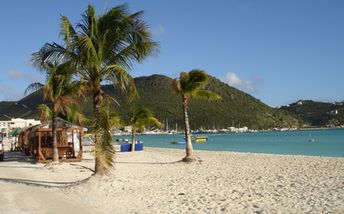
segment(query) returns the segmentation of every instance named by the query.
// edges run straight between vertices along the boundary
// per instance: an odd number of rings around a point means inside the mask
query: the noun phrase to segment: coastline
[[[296,155],[301,156],[311,156],[315,157],[319,156],[330,157],[344,157],[344,146],[343,142],[344,136],[344,129],[331,129],[333,130],[316,131],[310,130],[306,131],[287,131],[281,132],[273,131],[269,132],[247,133],[221,133],[217,134],[195,135],[194,136],[207,136],[210,142],[204,143],[194,143],[193,145],[195,150],[210,151],[222,151],[245,152],[264,154]],[[182,135],[141,135],[136,138],[144,142],[144,147],[159,148],[170,148],[185,149],[185,146],[176,144],[171,144],[171,142],[180,140],[185,137]],[[122,138],[130,138],[124,136]]]
[[[342,202],[344,198],[344,158],[264,154],[232,152],[225,151],[221,152],[195,150],[195,155],[201,158],[201,162],[186,164],[178,161],[184,156],[185,151],[177,149],[154,148],[150,147],[141,152],[116,153],[116,163],[111,178],[102,179],[91,176],[94,165],[94,160],[90,153],[92,146],[85,146],[84,161],[76,163],[64,163],[54,170],[42,164],[34,164],[23,161],[10,161],[0,162],[0,188],[1,194],[0,199],[3,203],[0,208],[0,212],[8,213],[29,212],[49,213],[47,203],[39,203],[39,198],[49,195],[58,196],[60,205],[67,214],[69,206],[95,213],[233,213],[259,213],[263,212],[274,213],[332,212],[339,213],[344,211],[344,206]],[[17,203],[18,198],[31,197],[34,190],[37,202],[32,202],[35,206],[24,203]],[[38,181],[42,186],[29,184],[28,181]]]

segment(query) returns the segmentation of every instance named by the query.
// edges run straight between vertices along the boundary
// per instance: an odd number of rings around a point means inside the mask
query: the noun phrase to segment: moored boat
[[[198,137],[193,137],[192,141],[193,139],[193,142],[198,143],[203,143],[208,141],[208,137],[206,136],[202,136]]]

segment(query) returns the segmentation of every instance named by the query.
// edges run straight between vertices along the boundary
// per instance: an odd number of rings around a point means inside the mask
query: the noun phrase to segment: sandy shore
[[[91,177],[94,164],[94,160],[89,152],[85,152],[85,158],[82,162],[74,163],[65,163],[55,167],[46,166],[42,164],[34,164],[31,160],[17,152],[7,152],[4,162],[0,162],[0,213],[344,213],[344,158],[312,157],[221,152],[195,151],[203,161],[198,163],[188,164],[178,162],[184,155],[184,150],[145,148],[144,152],[126,153],[116,153],[116,159],[117,163],[112,176],[106,179]]]

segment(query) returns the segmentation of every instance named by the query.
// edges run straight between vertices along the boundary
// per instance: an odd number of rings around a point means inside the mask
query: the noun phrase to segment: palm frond
[[[135,85],[133,78],[129,75],[128,71],[117,65],[109,65],[104,68],[101,73],[105,78],[104,79],[111,81],[114,86],[114,87],[118,87],[127,93],[129,100],[131,101],[138,98],[138,94]]]
[[[52,111],[50,107],[45,104],[42,104],[38,106],[39,113],[40,119],[43,122],[47,122],[52,120]]]
[[[84,60],[85,60],[89,63],[93,63],[92,64],[99,62],[98,57],[97,51],[95,45],[94,46],[92,39],[88,36],[90,35],[82,35],[78,37],[78,47],[83,50],[85,54],[84,57],[85,57]]]
[[[111,129],[116,125],[119,120],[118,114],[114,111],[110,109],[108,105],[105,105],[99,108],[99,115],[100,116],[95,119],[95,124],[94,124],[97,141],[97,143],[95,147],[95,154],[97,158],[102,164],[107,169],[113,166],[114,160],[113,158],[115,151],[111,143],[112,141]]]
[[[129,124],[133,126],[138,129],[142,129],[145,127],[153,126],[157,127],[161,127],[162,125],[159,121],[150,110],[144,107],[143,107],[132,108],[131,113],[129,119]]]
[[[174,81],[173,79],[172,86],[172,87],[176,94],[180,95],[182,91],[181,90],[180,81],[175,79]]]
[[[101,96],[106,98],[108,100],[115,103],[116,105],[120,106],[119,102],[113,97],[110,95],[106,93],[102,90],[101,91]]]
[[[182,91],[184,91],[184,93],[191,93],[196,90],[198,90],[207,85],[208,77],[208,76],[204,71],[195,69],[187,73],[186,72],[182,72],[180,76],[180,83]]]
[[[84,124],[87,120],[87,119],[80,111],[78,106],[74,103],[74,104],[69,105],[66,110],[67,114],[67,120],[73,123],[79,124],[80,125]]]
[[[193,96],[196,98],[200,99],[215,100],[220,100],[223,98],[218,94],[209,90],[198,90],[194,92]]]
[[[155,127],[160,128],[162,127],[162,123],[156,118],[154,117],[150,117],[149,119],[149,123],[150,125]]]
[[[72,45],[71,43],[75,41],[77,35],[76,32],[73,27],[68,18],[64,16],[61,16],[60,23],[60,35],[63,39],[65,41],[66,47],[67,50],[71,51]]]

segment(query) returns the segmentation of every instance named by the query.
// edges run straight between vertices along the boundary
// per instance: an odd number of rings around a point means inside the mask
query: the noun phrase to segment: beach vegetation
[[[181,97],[182,103],[183,114],[184,124],[184,128],[186,144],[186,155],[182,160],[186,162],[194,161],[193,153],[193,149],[191,139],[191,133],[190,129],[188,111],[189,103],[191,98],[196,98],[210,100],[220,100],[222,96],[210,90],[206,90],[205,87],[208,83],[208,75],[205,71],[195,69],[188,72],[181,72],[179,78],[173,81],[172,86],[175,92]]]
[[[96,15],[94,7],[89,5],[87,9],[82,15],[82,19],[74,27],[66,16],[62,16],[60,24],[60,34],[65,44],[61,45],[54,43],[48,43],[41,49],[41,53],[47,61],[55,60],[60,61],[66,61],[73,65],[80,82],[91,95],[93,110],[95,137],[96,150],[95,157],[95,174],[102,175],[107,174],[112,164],[112,152],[108,152],[107,147],[111,139],[103,135],[108,133],[106,129],[102,130],[102,126],[95,126],[105,122],[101,111],[105,111],[105,107],[104,103],[112,102],[118,105],[119,104],[115,98],[107,94],[102,88],[102,83],[106,82],[112,83],[114,87],[124,90],[130,99],[134,99],[138,96],[134,82],[129,72],[135,62],[141,62],[147,57],[157,53],[158,47],[158,43],[153,41],[147,25],[143,18],[143,11],[136,12],[131,14],[128,10],[127,4],[115,7],[104,13]],[[107,139],[109,142],[101,142]]]
[[[35,53],[33,56],[33,64],[41,70],[46,76],[46,81],[44,84],[39,82],[35,82],[30,84],[25,91],[25,95],[26,94],[31,91],[42,89],[43,97],[50,101],[51,106],[50,107],[46,104],[41,104],[39,107],[40,115],[40,119],[44,122],[51,121],[53,144],[52,142],[53,152],[53,162],[58,162],[59,158],[58,156],[57,139],[57,115],[60,114],[66,115],[69,113],[70,117],[74,118],[78,118],[81,123],[82,114],[77,111],[74,111],[74,116],[71,115],[72,112],[70,108],[75,105],[75,101],[74,97],[81,94],[81,85],[77,82],[73,81],[72,77],[73,73],[71,69],[68,64],[60,64],[49,62],[44,62],[44,61],[39,54]]]
[[[136,139],[135,138],[137,131],[144,131],[144,129],[148,127],[150,128],[155,127],[159,128],[163,126],[162,125],[159,121],[149,109],[142,107],[136,107],[138,108],[133,108],[129,117],[129,121],[128,126],[129,124],[132,128],[131,133],[132,137],[131,142],[132,140],[132,146],[131,151],[134,152],[135,150]]]

